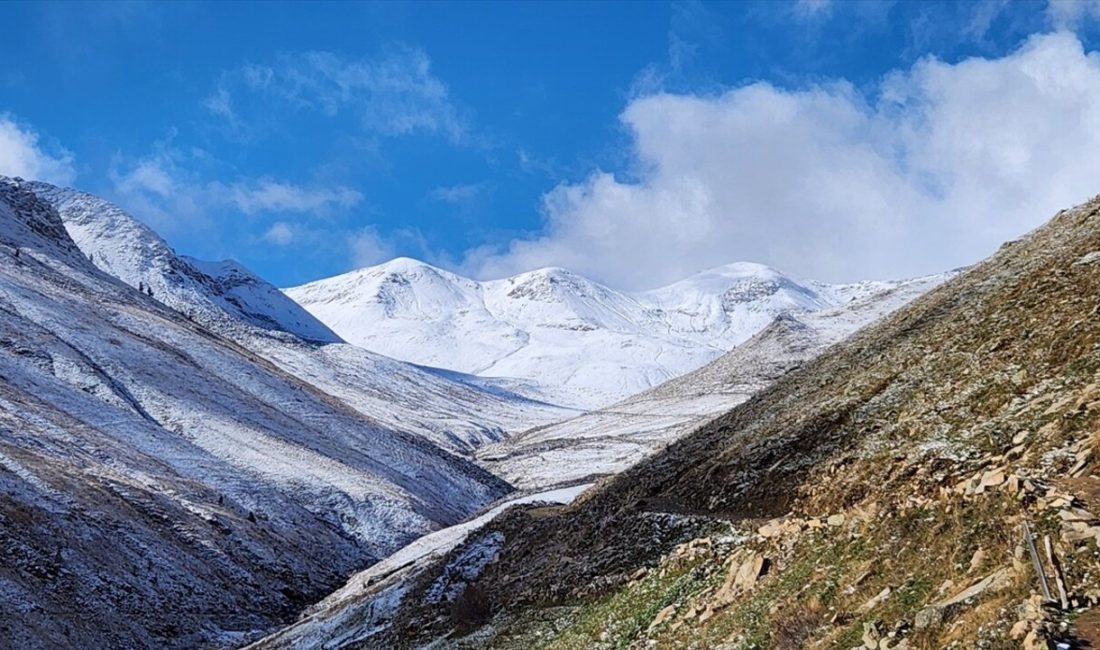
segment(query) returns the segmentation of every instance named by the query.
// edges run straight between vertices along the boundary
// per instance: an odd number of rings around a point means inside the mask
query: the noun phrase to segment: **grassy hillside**
[[[372,637],[367,646],[423,645],[516,648],[804,648],[1046,647],[1046,638],[1097,645],[1094,605],[1100,600],[1100,564],[1097,545],[1100,480],[1092,475],[1100,405],[1100,199],[1058,214],[1051,222],[887,319],[826,352],[727,414],[568,507],[517,510],[495,521],[407,590],[404,607],[385,637]],[[1025,522],[1035,533],[1036,557],[1048,580],[1052,603],[1045,598],[1022,533]]]

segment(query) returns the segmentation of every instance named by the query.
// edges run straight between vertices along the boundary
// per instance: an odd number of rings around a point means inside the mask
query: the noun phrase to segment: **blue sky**
[[[769,263],[802,275],[835,281],[928,273],[975,261],[1059,209],[1099,192],[1100,61],[1094,53],[1099,2],[846,3],[817,0],[787,3],[311,3],[7,4],[0,31],[0,172],[65,183],[111,198],[154,227],[181,252],[205,259],[235,258],[284,287],[406,254],[482,278],[548,265],[563,265],[624,289],[656,286],[711,266],[743,259]]]

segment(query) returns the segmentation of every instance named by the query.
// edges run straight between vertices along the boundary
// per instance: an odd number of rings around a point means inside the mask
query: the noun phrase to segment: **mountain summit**
[[[286,290],[287,294],[347,341],[394,358],[485,377],[523,380],[517,390],[554,403],[588,409],[605,405],[702,366],[751,337],[779,315],[808,313],[842,305],[854,299],[896,288],[898,282],[871,282],[843,285],[801,281],[761,264],[737,263],[715,268],[663,288],[641,292],[621,292],[562,268],[549,267],[498,280],[476,281],[410,258],[398,259]]]

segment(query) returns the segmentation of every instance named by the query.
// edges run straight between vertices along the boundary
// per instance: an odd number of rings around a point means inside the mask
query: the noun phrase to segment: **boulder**
[[[960,608],[967,604],[967,602],[984,594],[993,592],[1008,586],[1011,581],[1011,572],[1007,569],[1001,569],[990,575],[951,597],[940,601],[919,611],[914,619],[914,627],[919,630],[940,625],[949,618],[954,616]]]

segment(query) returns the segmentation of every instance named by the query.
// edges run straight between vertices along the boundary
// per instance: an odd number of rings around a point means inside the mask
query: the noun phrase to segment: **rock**
[[[1024,575],[1030,568],[1030,564],[1025,555],[1025,548],[1021,545],[1017,545],[1014,550],[1012,559],[1013,571],[1018,575]]]
[[[1091,525],[1099,521],[1092,513],[1081,508],[1071,507],[1065,507],[1058,512],[1059,516],[1064,523]]]
[[[777,537],[783,533],[784,527],[780,520],[774,520],[765,524],[758,529],[758,533],[761,537],[768,538]]]
[[[738,570],[733,583],[734,588],[746,591],[754,587],[759,577],[765,572],[768,562],[763,556],[758,555],[751,558],[741,565]]]
[[[1002,484],[1006,481],[1006,473],[1001,467],[984,473],[981,478],[977,491],[983,491],[988,488],[996,487]]]
[[[864,631],[862,637],[865,648],[873,650],[877,648],[881,636],[874,622],[864,623]]]
[[[1048,646],[1046,642],[1036,630],[1032,630],[1027,633],[1024,639],[1021,647],[1025,650],[1047,650]]]
[[[1001,569],[990,575],[951,597],[936,603],[919,611],[914,619],[914,627],[919,630],[940,625],[948,618],[954,615],[957,610],[970,599],[975,598],[989,592],[993,592],[1005,587],[1011,583],[1011,574],[1008,569]]]
[[[827,519],[827,523],[829,526],[836,527],[843,525],[845,521],[845,515],[841,514],[830,515]]]
[[[886,600],[892,592],[891,587],[887,587],[860,606],[857,610],[858,613],[865,613],[870,611]]]
[[[1100,260],[1100,251],[1092,251],[1076,259],[1072,264],[1074,267],[1092,264]]]
[[[936,606],[930,606],[919,611],[914,618],[914,628],[918,630],[939,626],[944,621],[944,609]]]
[[[979,569],[986,559],[986,554],[983,549],[979,548],[974,553],[970,561],[967,573],[972,573],[976,570]]]
[[[1010,638],[1018,640],[1024,637],[1032,628],[1032,622],[1027,620],[1020,620],[1015,623],[1010,630],[1009,633]]]
[[[1061,531],[1061,538],[1066,542],[1073,544],[1090,540],[1095,539],[1100,543],[1100,527],[1086,525],[1079,522],[1064,522]]]
[[[652,631],[670,618],[676,612],[676,605],[674,604],[661,609],[649,626],[647,631]]]
[[[1078,453],[1076,457],[1076,462],[1072,468],[1068,472],[1071,477],[1078,477],[1084,474],[1092,458],[1092,452],[1090,448]]]
[[[715,602],[721,606],[728,604],[738,592],[752,589],[758,581],[759,577],[767,571],[769,561],[761,555],[754,555],[741,564],[731,563],[726,579],[715,595]]]
[[[1074,497],[1062,495],[1054,496],[1047,502],[1046,508],[1058,509],[1067,507],[1072,505]]]

